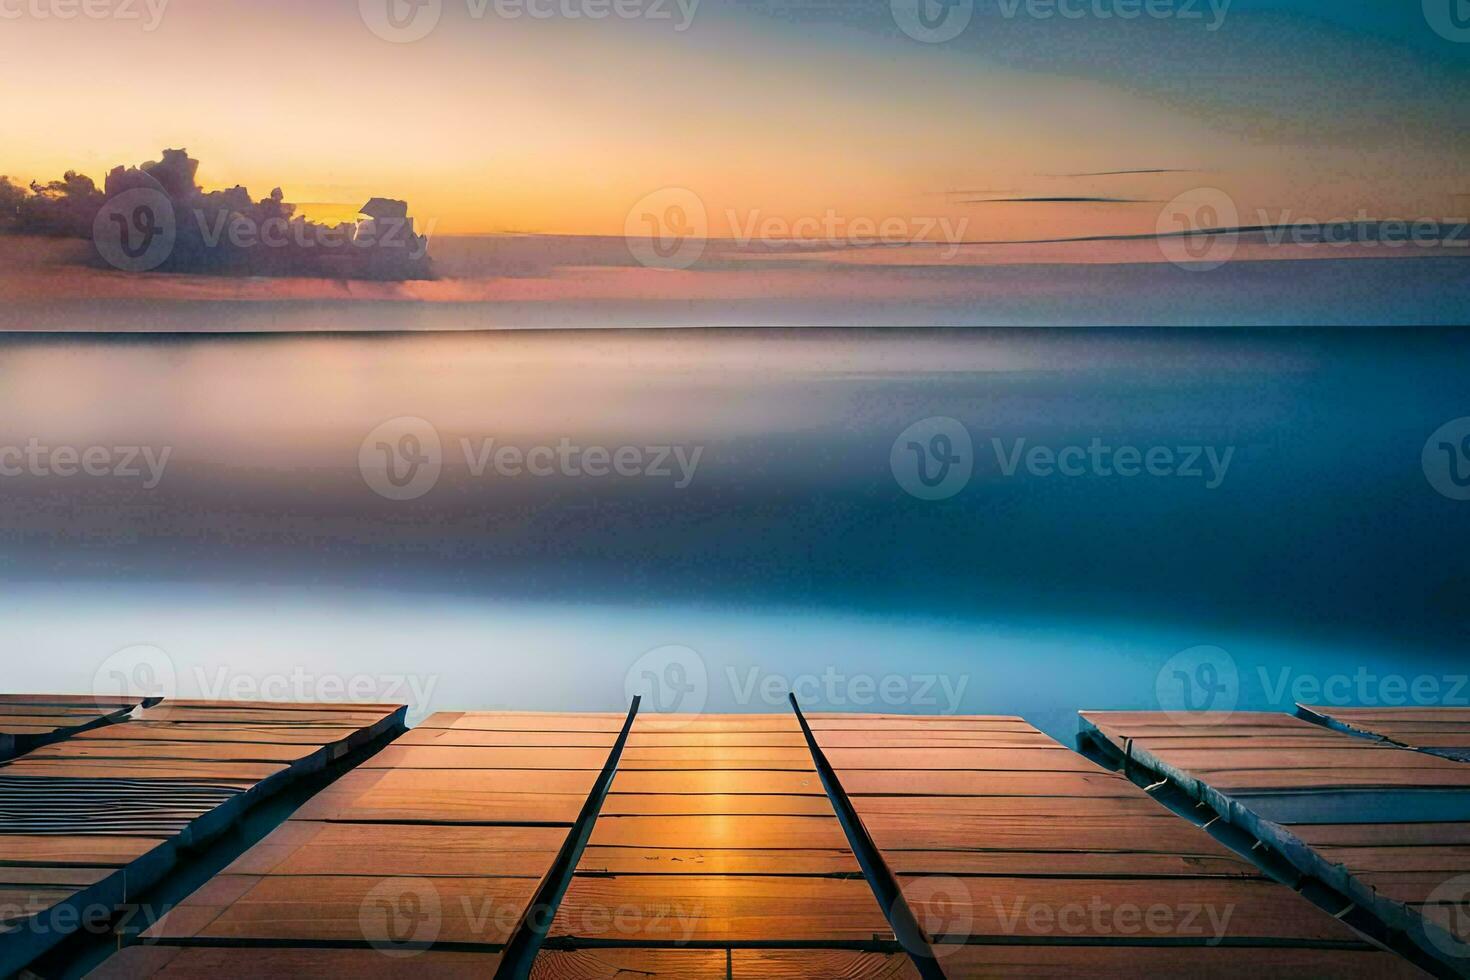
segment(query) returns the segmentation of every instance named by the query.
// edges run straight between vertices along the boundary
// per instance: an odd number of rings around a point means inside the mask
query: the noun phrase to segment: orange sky
[[[504,231],[621,234],[631,205],[659,187],[687,187],[706,205],[710,235],[725,236],[764,219],[946,220],[970,241],[1152,232],[1163,202],[1192,187],[1221,187],[1239,207],[1241,222],[1391,215],[1446,217],[1466,208],[1460,172],[1464,134],[1403,114],[1393,135],[1363,139],[1362,128],[1394,107],[1357,105],[1311,77],[1262,76],[1258,100],[1233,94],[1221,101],[1180,90],[1165,72],[1115,73],[1103,54],[1052,73],[1021,64],[1014,51],[1075,42],[1059,33],[1016,35],[1007,49],[986,50],[999,31],[1041,30],[1037,25],[999,24],[974,39],[933,46],[840,22],[814,25],[754,14],[748,4],[706,0],[687,32],[653,21],[478,20],[450,5],[435,33],[413,44],[389,44],[367,30],[353,3],[224,0],[207,4],[173,0],[152,32],[134,21],[20,18],[0,20],[0,82],[9,93],[0,172],[47,179],[73,167],[100,178],[111,165],[155,159],[164,146],[183,146],[203,162],[200,179],[209,187],[244,183],[260,197],[280,183],[290,200],[354,208],[372,194],[408,198],[421,226],[441,235]],[[1199,56],[1254,65],[1266,27],[1243,15],[1210,35],[1198,27],[1139,25],[1136,37],[1106,36],[1150,65],[1161,45],[1200,45]],[[1323,58],[1362,44],[1363,70],[1390,79],[1377,88],[1409,103],[1436,66],[1402,45],[1321,28]],[[996,197],[1107,197],[1140,202],[974,203]],[[1079,178],[1056,175],[1156,167],[1192,172]]]

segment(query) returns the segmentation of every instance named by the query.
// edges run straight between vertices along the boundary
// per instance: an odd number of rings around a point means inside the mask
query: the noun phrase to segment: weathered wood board
[[[617,736],[596,716],[496,713],[434,715],[318,794],[276,830],[182,902],[143,937],[157,949],[190,946],[188,956],[170,961],[174,969],[203,969],[199,946],[219,957],[238,943],[267,948],[282,971],[316,969],[307,948],[334,944],[345,968],[386,974],[390,963],[402,974],[430,972],[491,974],[568,836]],[[456,960],[435,945],[473,954]],[[142,975],[124,973],[110,960],[111,976]],[[149,962],[145,953],[133,953],[140,966]]]
[[[106,930],[114,909],[157,882],[176,862],[179,849],[198,845],[229,828],[247,808],[293,780],[402,725],[403,706],[273,705],[167,701],[134,710],[128,719],[79,728],[0,765],[0,976],[20,968],[80,928]]]
[[[618,771],[536,965],[535,977],[655,977],[913,978],[911,959],[899,949],[828,799],[794,715],[688,716],[641,714],[634,722]]]
[[[1120,775],[1109,773],[1013,717],[882,718],[808,715],[817,742],[934,949],[941,969],[951,978],[1197,975],[1245,969],[1267,976],[1338,975],[1418,975],[1409,965],[1364,943],[1359,936],[1162,806]],[[931,730],[942,733],[921,749],[891,745],[896,736],[922,742]]]
[[[44,745],[78,734],[92,728],[120,721],[141,704],[141,700],[59,695],[24,695],[0,694],[0,762]]]
[[[1470,947],[1435,922],[1438,912],[1462,906],[1470,890],[1470,834],[1470,766],[1386,742],[1342,733],[1281,713],[1182,716],[1178,714],[1083,712],[1083,733],[1135,765],[1166,779],[1280,853],[1303,874],[1319,880],[1403,935],[1426,955],[1460,970],[1470,969]]]
[[[1470,762],[1470,708],[1438,707],[1352,708],[1301,705],[1297,704],[1298,714],[1310,721],[1353,734],[1385,739],[1397,745],[1462,762]]]

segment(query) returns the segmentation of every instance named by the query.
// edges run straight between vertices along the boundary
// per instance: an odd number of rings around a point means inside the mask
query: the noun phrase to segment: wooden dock
[[[661,714],[439,713],[348,769],[94,972],[99,978],[358,975],[570,980],[960,980],[1014,976],[1421,977],[1411,962],[1379,947],[1135,785],[1012,716],[929,717],[859,714],[663,715]],[[378,707],[213,704],[169,701],[29,752],[0,769],[0,792],[12,768],[39,793],[83,779],[159,792],[118,802],[107,815],[48,807],[42,795],[0,809],[52,832],[0,834],[0,895],[27,894],[51,903],[115,878],[113,891],[88,894],[94,904],[134,897],[166,871],[175,850],[227,825],[247,797],[352,749],[399,716]],[[1448,790],[1464,764],[1283,716],[1208,733],[1160,731],[1160,715],[1088,715],[1093,737],[1125,747],[1135,767],[1157,763],[1195,791],[1304,812],[1318,805],[1233,752],[1284,752],[1271,768],[1326,785],[1329,772],[1402,773],[1396,786]],[[1369,824],[1303,820],[1304,848],[1352,850],[1352,877],[1382,889],[1414,885],[1415,844],[1396,841],[1393,852],[1349,839]],[[1461,816],[1400,826],[1470,826]]]
[[[1453,975],[1470,974],[1470,931],[1465,930],[1464,903],[1470,888],[1470,765],[1395,745],[1382,739],[1352,736],[1286,714],[1241,712],[1185,718],[1157,713],[1083,712],[1084,735],[1117,753],[1122,760],[1170,782],[1282,856],[1309,882],[1320,882],[1343,897],[1343,914],[1366,909],[1397,942],[1406,943]]]
[[[1362,938],[1150,798],[1139,787],[1057,743],[1017,717],[942,718],[819,715],[809,718],[816,740],[930,941],[941,968],[953,979],[1005,976],[1237,974],[1357,977],[1417,974],[1392,957],[1367,945]]]
[[[228,829],[248,807],[293,781],[402,724],[403,706],[264,705],[170,700],[135,709],[124,718],[110,714],[104,723],[75,726],[69,734],[0,764],[0,977],[15,971],[87,925],[105,924],[113,910],[160,880],[176,863],[180,849],[198,846]]]
[[[1347,708],[1299,705],[1297,715],[1315,723],[1351,734],[1383,739],[1396,745],[1463,762],[1470,762],[1470,708],[1397,707],[1393,708]]]
[[[133,709],[141,706],[141,701],[96,698],[81,696],[0,694],[0,762],[7,759],[98,726],[121,720]]]

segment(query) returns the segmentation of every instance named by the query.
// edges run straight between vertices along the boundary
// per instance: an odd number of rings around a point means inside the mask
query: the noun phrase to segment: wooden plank
[[[950,980],[999,980],[1020,976],[1034,980],[1071,980],[1083,976],[1097,980],[1137,980],[1141,977],[1186,977],[1207,980],[1237,980],[1241,977],[1276,978],[1332,977],[1336,980],[1370,980],[1426,976],[1391,954],[1368,950],[1340,950],[1223,947],[1209,948],[1132,947],[1034,945],[1022,946],[989,945],[944,947],[939,962]]]
[[[979,936],[995,939],[1031,939],[1065,943],[1083,940],[1122,940],[1157,945],[1215,946],[1227,941],[1260,945],[1269,942],[1336,944],[1354,942],[1355,934],[1332,917],[1312,907],[1291,890],[1266,879],[1109,879],[1058,879],[1027,876],[1016,878],[950,878],[939,888],[924,888],[924,879],[901,877],[904,891],[921,923],[935,923],[932,938],[967,941]]]
[[[297,876],[351,875],[387,877],[497,876],[542,878],[566,835],[565,828],[520,826],[501,827],[406,824],[328,824],[294,819],[278,828],[224,871],[233,874]]]
[[[589,874],[768,875],[791,874],[856,877],[862,873],[854,856],[845,844],[842,848],[801,850],[747,847],[722,849],[692,848],[666,845],[658,847],[588,846],[578,866],[579,871]]]
[[[432,942],[501,946],[508,940],[536,888],[537,879],[526,877],[448,877],[256,876],[220,874],[184,900],[144,934],[144,939],[200,942],[251,940],[287,945],[294,943],[353,942],[390,946]]]
[[[833,810],[804,740],[793,746],[791,736],[803,738],[793,716],[707,716],[697,719],[641,714],[635,721],[620,767],[549,933],[558,950],[573,947],[557,965],[559,971],[601,962],[659,973],[660,960],[642,960],[645,944],[730,944],[732,956],[753,945],[895,942]],[[818,976],[834,962],[809,955],[806,968],[794,961],[770,964],[769,975]],[[602,960],[579,958],[587,944],[639,950],[636,956]],[[720,977],[727,976],[724,953],[714,963]],[[757,960],[747,960],[749,970],[759,969]]]
[[[309,801],[285,823],[198,890],[146,935],[162,945],[225,946],[242,942],[280,948],[328,944],[384,948],[408,970],[417,971],[418,949],[433,944],[460,944],[499,954],[512,937],[573,829],[573,825],[613,745],[597,730],[603,719],[544,715],[464,714],[434,715],[431,726],[403,736]]]
[[[303,805],[296,815],[297,819],[379,822],[551,823],[569,825],[575,820],[597,775],[587,770],[541,770],[359,769],[347,774]]]
[[[0,761],[26,753],[53,742],[72,737],[90,729],[106,726],[121,720],[140,705],[140,701],[63,695],[0,695]]]
[[[4,883],[12,899],[24,889],[31,920],[0,939],[0,976],[18,969],[65,938],[82,909],[110,908],[155,883],[176,861],[180,846],[197,846],[228,829],[247,808],[300,776],[319,771],[334,759],[400,725],[406,707],[375,708],[302,705],[282,707],[189,701],[167,702],[135,710],[134,715],[40,747],[0,765],[0,864],[42,872],[36,881]],[[290,732],[290,739],[273,738],[273,730]],[[72,869],[86,869],[84,877],[69,877]],[[199,739],[196,724],[209,735]]]
[[[531,980],[654,980],[836,980],[918,980],[919,975],[907,955],[833,950],[758,950],[737,948],[729,950],[675,950],[655,949],[549,950],[542,953],[532,969]]]
[[[1398,745],[1461,762],[1470,762],[1470,708],[1432,707],[1356,708],[1298,705],[1298,712],[1310,720],[1350,733],[1390,740]]]
[[[1306,749],[1261,736],[1256,747],[1241,747],[1235,737],[1217,749],[1208,748],[1209,735],[1195,719],[1159,714],[1082,713],[1084,734],[1211,805],[1225,818],[1265,842],[1304,873],[1321,880],[1391,930],[1401,933],[1427,957],[1443,960],[1448,939],[1425,920],[1415,902],[1428,883],[1403,875],[1438,874],[1442,883],[1470,872],[1470,843],[1461,814],[1470,815],[1470,765],[1329,729],[1289,715],[1238,713],[1231,716],[1233,727],[1248,724],[1264,732],[1311,732],[1317,744]],[[1192,736],[1186,745],[1174,736],[1183,730]]]
[[[866,881],[809,877],[711,876],[692,875],[603,877],[578,874],[558,910],[550,935],[557,938],[639,945],[645,943],[787,943],[815,941],[862,942],[892,935]]]
[[[1359,936],[1162,806],[1121,775],[1107,772],[1035,731],[1011,746],[978,748],[937,743],[923,751],[880,746],[857,748],[849,734],[829,749],[833,728],[818,715],[809,717],[817,743],[836,768],[838,780],[927,937],[946,958],[939,961],[949,976],[1090,975],[1093,966],[1128,961],[1107,951],[1109,944],[1126,944],[1139,965],[1177,945],[1206,951],[1220,942],[1303,946],[1304,975],[1329,975],[1336,947],[1361,945]],[[910,730],[922,731],[925,719],[908,719]],[[847,718],[842,731],[850,733],[861,722]],[[934,724],[952,730],[953,720],[937,717]],[[1025,942],[1025,951],[1007,959],[1016,944]],[[890,722],[874,730],[891,733]]]
[[[493,975],[501,960],[498,952],[417,952],[410,956],[388,956],[375,949],[340,949],[320,948],[132,946],[114,955],[88,975],[89,980],[143,980],[152,976],[170,980],[217,980],[221,977],[266,976],[283,980],[316,980],[321,977],[348,976],[365,980],[395,980],[408,973],[438,980],[480,980]]]
[[[508,769],[541,770],[550,769],[600,771],[607,758],[607,749],[554,747],[479,747],[400,745],[395,743],[366,762],[362,769],[400,768],[405,769],[449,769],[459,771],[470,769]]]

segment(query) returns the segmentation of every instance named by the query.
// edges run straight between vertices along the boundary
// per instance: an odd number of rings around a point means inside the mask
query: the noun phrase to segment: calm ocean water
[[[789,686],[813,709],[1018,713],[1067,738],[1077,707],[1157,707],[1177,695],[1197,705],[1288,708],[1296,697],[1332,703],[1470,703],[1464,686],[1470,509],[1435,464],[1437,429],[1470,414],[1470,360],[1463,333],[1450,331],[703,331],[165,337],[7,336],[0,338],[0,570],[5,689],[89,690],[131,678],[191,695],[405,699],[423,711],[496,707],[617,710],[640,684],[666,707],[777,711]]]

